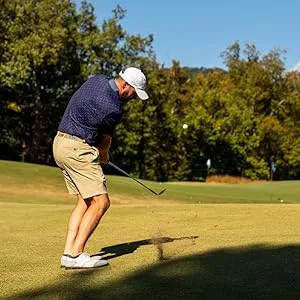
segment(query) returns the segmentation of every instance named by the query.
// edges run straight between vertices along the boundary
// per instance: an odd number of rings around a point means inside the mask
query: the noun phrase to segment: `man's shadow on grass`
[[[13,295],[7,299],[111,299],[154,299],[204,299],[213,300],[220,299],[224,300],[241,299],[268,299],[273,300],[300,299],[300,244],[282,245],[254,244],[238,247],[225,247],[182,257],[175,257],[166,261],[153,263],[147,267],[130,271],[112,279],[107,279],[107,274],[118,268],[118,264],[111,263],[112,267],[103,268],[92,270],[67,271],[61,274],[55,282],[47,283],[35,289],[29,289]],[[147,244],[143,241],[132,242],[135,247],[131,247],[131,251],[142,245]],[[115,246],[120,254],[126,252],[123,244]]]
[[[158,237],[150,239],[146,239],[142,240],[119,244],[111,246],[101,248],[99,252],[99,253],[103,258],[107,260],[128,254],[130,254],[137,250],[139,247],[147,245],[155,245],[159,253],[158,252],[159,258],[164,259],[162,247],[163,244],[181,240],[192,240],[192,242],[195,242],[193,241],[199,237],[197,236],[188,236],[186,237],[173,238],[171,237]]]

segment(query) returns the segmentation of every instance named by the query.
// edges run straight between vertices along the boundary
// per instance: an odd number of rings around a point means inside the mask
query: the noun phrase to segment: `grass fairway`
[[[1,245],[0,268],[1,275],[0,288],[0,299],[300,299],[300,204],[300,182],[287,182],[234,185],[221,185],[186,183],[169,183],[161,185],[146,181],[155,191],[167,187],[164,195],[156,197],[128,178],[113,176],[107,176],[112,205],[90,240],[87,249],[91,252],[101,251],[109,261],[109,267],[92,270],[60,270],[59,261],[64,242],[66,223],[74,204],[74,199],[66,194],[64,183],[58,169],[29,164],[0,161],[0,239]],[[163,260],[157,259],[163,250]]]

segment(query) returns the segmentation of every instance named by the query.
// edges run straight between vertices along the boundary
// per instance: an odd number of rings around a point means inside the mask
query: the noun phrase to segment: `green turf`
[[[161,184],[155,182],[141,181],[158,192],[165,188],[167,189],[163,195],[155,197],[163,201],[178,201],[182,203],[280,203],[300,203],[300,181],[268,182],[240,184],[190,184],[165,183]],[[4,187],[0,196],[0,201],[4,202],[41,203],[69,203],[65,193],[65,186],[59,169],[54,167],[49,167],[38,165],[5,161],[0,161],[0,182]],[[133,197],[153,200],[153,194],[131,179],[127,177],[115,176],[107,176],[108,187],[111,195],[121,197]],[[22,197],[19,196],[23,190]],[[56,197],[52,197],[55,193]]]
[[[172,195],[172,198],[181,201],[193,203],[281,203],[282,201],[286,203],[300,203],[300,181],[285,181],[283,182],[265,182],[257,183],[235,184],[201,184],[197,186],[186,186],[178,184],[173,185],[171,184],[167,184],[168,193]]]
[[[298,182],[281,182],[240,185],[164,184],[168,189],[163,197],[153,196],[126,177],[108,176],[112,205],[88,243],[87,250],[91,252],[100,251],[109,261],[109,267],[93,270],[65,270],[59,268],[59,261],[64,242],[66,223],[74,203],[72,197],[67,197],[62,177],[58,169],[28,164],[0,161],[0,241],[1,245],[0,266],[0,299],[179,299],[300,299],[300,274],[298,270],[300,259],[300,204],[286,204],[298,201],[297,196]],[[158,261],[157,237],[161,240],[164,260]],[[145,182],[158,190],[162,187],[158,183]],[[270,188],[274,196],[270,197]],[[279,198],[286,202],[279,202]]]

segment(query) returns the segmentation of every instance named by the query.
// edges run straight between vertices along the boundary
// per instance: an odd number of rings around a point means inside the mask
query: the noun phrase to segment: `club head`
[[[166,189],[163,189],[162,191],[157,194],[160,195],[164,193]]]

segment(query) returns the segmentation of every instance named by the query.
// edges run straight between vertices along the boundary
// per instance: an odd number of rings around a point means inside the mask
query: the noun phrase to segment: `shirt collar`
[[[109,84],[113,91],[117,92],[118,94],[119,91],[114,79],[110,79],[109,82]]]

